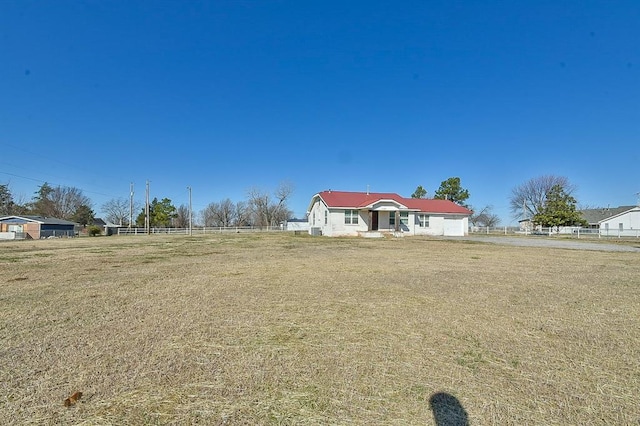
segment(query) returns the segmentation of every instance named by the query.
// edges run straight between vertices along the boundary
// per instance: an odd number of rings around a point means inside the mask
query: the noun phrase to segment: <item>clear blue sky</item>
[[[282,180],[290,181],[296,188],[289,205],[297,217],[303,217],[311,196],[324,189],[356,191],[396,192],[407,197],[421,184],[432,196],[442,180],[459,175],[474,207],[491,204],[506,224],[512,223],[507,200],[513,187],[533,177],[546,174],[564,175],[579,187],[576,195],[581,205],[598,206],[636,204],[640,181],[640,2],[634,1],[257,1],[64,1],[0,0],[0,183],[8,183],[14,195],[29,199],[43,182],[80,188],[93,202],[97,214],[105,200],[129,196],[129,183],[135,183],[136,199],[143,202],[145,182],[150,181],[151,197],[170,198],[176,206],[188,203],[187,185],[192,187],[194,211],[226,198],[242,202],[251,186],[272,192]]]

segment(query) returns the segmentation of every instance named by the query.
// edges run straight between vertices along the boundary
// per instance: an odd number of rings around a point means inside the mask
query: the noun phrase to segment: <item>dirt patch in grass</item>
[[[35,241],[0,245],[4,279],[0,279],[0,417],[13,424],[435,424],[430,400],[454,395],[472,424],[636,424],[640,419],[640,266],[638,254],[516,247],[480,243],[468,244],[422,238],[386,239],[334,239],[275,234],[190,236],[147,236]],[[77,390],[84,396],[68,408],[62,402]]]

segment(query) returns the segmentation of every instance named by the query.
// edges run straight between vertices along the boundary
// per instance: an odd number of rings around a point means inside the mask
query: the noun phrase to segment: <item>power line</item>
[[[64,188],[72,188],[72,186],[57,183],[51,181],[34,178],[19,175],[7,172],[0,172],[1,173],[7,175],[24,179],[30,180],[41,183],[45,183]],[[83,192],[109,197],[113,197],[115,195],[102,193],[94,191],[90,191],[80,188]]]

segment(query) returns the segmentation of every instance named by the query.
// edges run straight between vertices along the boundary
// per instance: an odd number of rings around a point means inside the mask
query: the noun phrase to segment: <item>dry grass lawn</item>
[[[459,424],[540,425],[635,424],[640,423],[640,258],[639,254],[517,247],[415,237],[400,239],[339,239],[273,234],[235,234],[231,235],[106,237],[0,243],[0,418],[7,424],[84,424],[88,425],[193,424],[372,424],[381,425],[436,424],[442,417],[458,415]],[[62,402],[77,390],[84,394],[78,402],[66,408]],[[438,401],[460,402],[461,407],[448,414]]]

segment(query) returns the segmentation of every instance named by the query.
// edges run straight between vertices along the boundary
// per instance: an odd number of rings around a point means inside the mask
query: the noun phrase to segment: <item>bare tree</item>
[[[274,192],[273,198],[268,192],[261,191],[259,188],[251,188],[248,192],[248,199],[249,207],[252,213],[253,221],[256,226],[274,226],[287,219],[292,214],[287,207],[287,200],[293,192],[293,185],[283,181]]]
[[[251,225],[251,213],[246,202],[240,201],[235,204],[234,221],[233,226],[247,226]]]
[[[209,203],[200,213],[202,222],[205,227],[211,227],[216,226],[215,222],[217,203]]]
[[[101,211],[106,214],[105,218],[110,222],[121,226],[125,226],[129,225],[130,215],[130,200],[123,198],[119,198],[115,199],[112,199],[104,203],[101,207]],[[133,206],[133,211],[137,212],[141,207],[140,203],[135,202]]]
[[[176,208],[176,216],[172,220],[173,226],[177,228],[189,228],[189,206],[184,204],[181,205]]]
[[[562,176],[548,175],[535,177],[512,189],[510,200],[510,209],[515,218],[527,219],[532,218],[541,212],[545,205],[547,193],[555,186],[559,185],[567,195],[571,195],[575,191],[576,187],[569,182],[568,178]]]
[[[489,227],[493,227],[499,225],[500,219],[498,215],[494,214],[492,210],[494,208],[490,205],[488,205],[478,211],[474,211],[470,218],[471,223],[475,226]]]
[[[231,226],[235,219],[235,207],[232,201],[228,199],[223,200],[218,203],[217,215],[217,219],[220,225],[221,226],[226,227]]]
[[[242,202],[234,203],[229,198],[216,202],[210,203],[201,213],[202,219],[205,225],[205,226],[216,227],[245,226],[250,224],[247,217],[246,204]]]
[[[68,220],[71,220],[78,210],[86,207],[90,209],[92,205],[91,200],[82,193],[82,190],[74,187],[62,187],[64,186],[51,187],[45,182],[39,189],[35,196],[31,205],[33,212],[42,216],[55,217]]]

